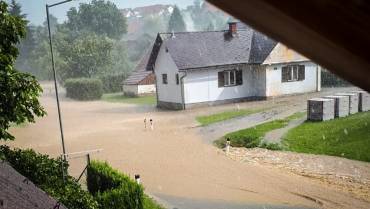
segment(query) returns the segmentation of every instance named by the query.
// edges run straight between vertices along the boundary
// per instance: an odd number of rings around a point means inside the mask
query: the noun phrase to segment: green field
[[[343,118],[322,122],[306,122],[299,126],[290,130],[284,138],[283,141],[283,145],[289,150],[297,152],[338,156],[363,161],[370,162],[370,112],[366,112],[362,113],[359,113]]]
[[[156,96],[154,95],[143,96],[137,97],[129,97],[125,96],[121,93],[112,93],[108,94],[104,94],[102,97],[103,102],[104,101],[116,103],[126,103],[130,104],[147,105],[155,105],[156,103]]]
[[[224,147],[228,137],[230,140],[231,146],[236,147],[245,147],[247,148],[258,147],[262,145],[261,142],[264,136],[267,132],[287,126],[290,121],[299,118],[303,117],[306,113],[298,112],[286,118],[278,120],[268,122],[249,128],[230,133],[227,134],[220,139],[215,141],[216,146],[220,147]],[[262,146],[267,146],[266,144]]]
[[[209,115],[197,116],[196,119],[202,126],[205,126],[211,124],[238,117],[245,116],[255,113],[260,112],[265,110],[267,109],[243,109],[239,110],[235,110],[227,111],[219,113]]]

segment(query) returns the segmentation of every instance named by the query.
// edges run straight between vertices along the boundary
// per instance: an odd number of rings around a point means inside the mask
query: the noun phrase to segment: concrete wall
[[[265,97],[265,72],[264,67],[251,66],[245,65],[240,66],[232,66],[212,67],[205,69],[191,70],[187,71],[187,75],[184,79],[184,86],[185,104],[191,104],[207,102],[224,101],[243,98],[254,97]],[[226,70],[238,69],[242,69],[243,73],[243,83],[242,85],[226,87],[218,87],[218,72]]]
[[[301,81],[282,82],[282,67],[288,64],[278,64],[266,65],[266,96],[277,96],[282,95],[299,93],[312,92],[316,91],[319,89],[317,85],[321,85],[318,81],[318,75],[319,77],[318,69],[318,65],[312,62],[298,62],[294,64],[305,65],[305,79]]]
[[[138,85],[138,92],[139,96],[141,94],[148,94],[155,93],[156,91],[155,84],[151,84],[149,85]]]
[[[179,73],[178,69],[173,60],[169,52],[166,52],[165,47],[166,46],[162,46],[159,52],[155,65],[155,71],[157,87],[157,91],[158,101],[169,103],[182,103],[181,89],[181,85],[176,83],[176,73]],[[163,84],[162,79],[162,74],[167,74],[168,84]]]
[[[137,95],[147,94],[151,94],[156,92],[156,89],[154,84],[150,84],[152,85],[123,85],[123,92],[126,93]]]

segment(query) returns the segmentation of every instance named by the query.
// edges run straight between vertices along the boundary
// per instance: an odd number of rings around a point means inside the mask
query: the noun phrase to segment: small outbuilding
[[[122,86],[123,92],[125,95],[134,96],[138,96],[148,94],[153,94],[156,92],[155,81],[155,76],[153,71],[147,67],[148,65],[148,61],[150,56],[150,52],[147,52],[142,58],[139,62],[135,69],[128,78],[124,81]]]

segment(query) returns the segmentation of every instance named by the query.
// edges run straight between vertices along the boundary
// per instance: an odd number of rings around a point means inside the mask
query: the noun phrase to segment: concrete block
[[[355,91],[352,93],[357,93],[359,96],[359,108],[358,106],[359,112],[369,111],[370,109],[370,94],[368,92],[364,91]]]
[[[349,115],[349,97],[347,96],[332,95],[330,96],[325,96],[324,98],[334,99],[334,109],[335,117],[344,117]]]
[[[338,93],[334,95],[348,96],[349,98],[349,114],[353,114],[358,112],[359,110],[359,94],[357,93]]]
[[[324,98],[311,98],[313,99],[309,99],[307,105],[308,105],[307,110],[308,111],[307,115],[307,119],[313,121],[324,121],[332,119],[335,117],[334,108],[335,103],[334,99]]]

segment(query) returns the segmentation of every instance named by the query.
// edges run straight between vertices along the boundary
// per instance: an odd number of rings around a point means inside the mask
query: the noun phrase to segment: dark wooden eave
[[[159,33],[158,33],[155,41],[152,48],[148,63],[146,67],[146,70],[149,71],[154,71],[155,63],[161,46],[163,42],[163,40],[161,38]]]
[[[356,85],[370,92],[370,1],[364,0],[305,0],[301,1],[291,0],[229,0],[225,1],[213,0],[207,0],[211,3],[243,21],[260,31],[311,59],[335,73]]]

